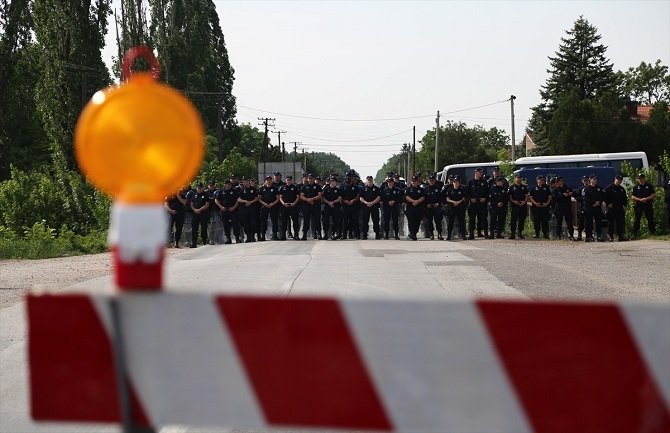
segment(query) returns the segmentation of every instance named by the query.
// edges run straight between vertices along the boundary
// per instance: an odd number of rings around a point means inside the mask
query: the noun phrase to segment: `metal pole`
[[[416,128],[417,127],[413,126],[413,136],[412,157],[412,173],[413,175],[416,171]],[[408,174],[407,173],[406,180],[408,176]]]
[[[132,408],[130,391],[128,385],[128,377],[121,321],[120,303],[118,297],[114,297],[109,300],[110,315],[113,333],[112,338],[115,369],[121,414],[122,422],[122,429],[123,433],[156,433],[152,427],[143,427],[136,424]]]
[[[439,139],[440,123],[439,119],[440,117],[439,110],[437,111],[436,124],[435,145],[435,155],[434,168],[434,172],[438,172],[438,151]]]
[[[513,163],[516,159],[516,149],[515,151],[516,143],[516,138],[514,135],[514,101],[517,97],[513,95],[509,97],[510,106],[512,110],[512,161]]]

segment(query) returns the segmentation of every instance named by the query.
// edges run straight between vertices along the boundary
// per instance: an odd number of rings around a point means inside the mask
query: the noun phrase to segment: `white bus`
[[[616,172],[620,172],[623,161],[628,161],[634,169],[646,169],[649,167],[647,157],[645,152],[621,152],[619,153],[589,154],[563,155],[524,157],[518,158],[514,163],[515,169],[528,168],[559,168],[582,167],[610,167],[614,168]],[[501,162],[485,162],[483,163],[472,163],[454,164],[446,166],[439,174],[439,179],[444,182],[450,175],[460,175],[462,180],[466,180],[472,178],[475,167],[482,167],[486,174],[490,176],[494,167],[498,166]]]
[[[516,169],[525,168],[555,168],[588,167],[610,167],[614,168],[616,172],[620,172],[622,163],[626,160],[634,169],[646,169],[649,167],[647,157],[645,152],[621,152],[619,153],[587,154],[543,156],[527,157],[518,158],[514,163]]]

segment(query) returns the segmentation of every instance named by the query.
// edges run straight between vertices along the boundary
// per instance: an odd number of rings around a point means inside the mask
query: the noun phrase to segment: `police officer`
[[[361,228],[360,230],[362,238],[367,240],[369,228],[369,220],[372,219],[373,225],[373,229],[375,233],[375,239],[381,239],[381,234],[379,220],[379,210],[381,199],[381,191],[379,187],[374,184],[374,180],[372,176],[367,176],[366,180],[366,184],[360,192],[361,212]]]
[[[343,212],[344,212],[342,226],[342,239],[347,239],[347,235],[352,238],[360,239],[360,229],[358,219],[359,203],[360,193],[357,179],[352,170],[347,174],[345,183],[341,187],[342,194]]]
[[[508,192],[504,186],[504,177],[499,176],[495,179],[495,183],[489,190],[488,203],[489,201],[490,222],[489,239],[497,238],[500,239],[504,238],[502,232],[504,228],[504,218],[507,209],[506,204],[508,200]]]
[[[389,233],[391,222],[394,230],[394,239],[399,240],[399,223],[398,221],[404,194],[400,188],[396,186],[394,177],[388,177],[386,180],[386,186],[382,192],[381,197],[383,208],[383,219],[384,239],[389,239]]]
[[[301,192],[302,209],[303,219],[303,232],[301,240],[307,240],[307,234],[312,226],[313,239],[320,239],[321,237],[317,230],[318,225],[316,219],[318,216],[317,207],[320,208],[321,198],[321,190],[319,186],[314,183],[314,175],[310,173],[307,176],[307,183],[302,185]]]
[[[603,188],[598,185],[598,177],[594,174],[589,177],[589,185],[583,191],[583,200],[586,238],[585,242],[602,241],[602,204],[605,198],[605,194]],[[594,228],[594,220],[595,222],[595,233],[593,232]]]
[[[281,206],[281,234],[280,240],[287,240],[287,231],[294,240],[299,240],[299,229],[300,225],[299,214],[300,194],[301,190],[300,186],[294,184],[292,175],[287,175],[285,184],[279,187],[279,198]],[[293,228],[294,238],[291,234],[291,224]]]
[[[424,205],[426,198],[426,190],[420,186],[420,178],[417,174],[412,177],[411,183],[405,191],[405,196],[406,208],[405,212],[408,222],[408,239],[416,241],[417,239],[417,235],[424,212]]]
[[[475,169],[474,178],[469,180],[466,186],[466,189],[470,203],[468,211],[469,217],[469,239],[474,241],[475,219],[478,237],[488,237],[487,216],[488,184],[486,180],[483,176],[483,169],[479,167]],[[486,234],[481,234],[483,229]]]
[[[581,180],[583,184],[572,193],[574,197],[577,202],[577,236],[576,241],[582,241],[582,233],[585,229],[584,213],[583,192],[588,185],[589,180],[588,176],[582,176]]]
[[[454,223],[457,219],[460,229],[461,227],[461,236],[463,240],[467,240],[464,229],[465,225],[465,215],[468,201],[466,188],[461,183],[461,179],[459,175],[456,175],[451,178],[452,181],[450,185],[445,186],[445,199],[450,210],[448,213],[447,240],[452,240],[452,234],[454,226]]]
[[[165,198],[164,206],[168,213],[170,220],[168,235],[168,240],[172,239],[172,231],[174,226],[174,244],[175,248],[179,248],[179,243],[181,239],[187,203],[186,195],[187,191],[185,186],[176,194],[171,195]]]
[[[656,196],[654,186],[647,183],[645,174],[641,172],[638,176],[638,184],[633,187],[632,194],[632,199],[634,202],[634,209],[635,217],[633,231],[633,237],[638,239],[639,235],[640,224],[642,215],[644,214],[647,220],[650,235],[655,235],[655,229],[653,209],[653,201]]]
[[[445,200],[444,193],[444,184],[436,180],[437,176],[436,173],[431,173],[428,178],[428,183],[425,187],[426,195],[426,205],[425,209],[426,221],[426,234],[431,238],[429,239],[434,240],[434,231],[436,228],[438,240],[443,240],[442,231],[443,231],[442,220],[444,216],[442,206]]]
[[[624,187],[621,185],[622,179],[622,175],[616,175],[613,183],[604,189],[605,196],[604,200],[607,205],[608,233],[610,242],[614,241],[614,230],[616,226],[618,241],[626,241],[624,234],[625,230],[625,210],[628,202],[627,193]]]
[[[341,195],[341,190],[338,185],[337,178],[333,176],[331,176],[328,184],[323,189],[321,198],[324,205],[323,216],[324,239],[338,240],[340,236],[339,232],[341,228],[341,204],[342,200]]]
[[[199,182],[190,202],[190,206],[193,213],[192,222],[192,241],[190,247],[193,248],[197,248],[198,228],[200,228],[201,238],[204,245],[208,244],[208,236],[207,229],[209,214],[207,211],[209,207],[209,195],[205,192],[203,184]]]
[[[556,237],[561,240],[562,234],[562,228],[563,220],[565,220],[569,239],[574,241],[574,231],[572,213],[572,198],[574,193],[571,188],[565,185],[564,177],[558,176],[556,184],[552,190],[553,200],[555,204],[556,226]]]
[[[514,182],[510,187],[508,193],[511,206],[511,233],[509,239],[515,239],[515,234],[518,233],[519,239],[524,239],[523,232],[528,211],[527,208],[529,190],[527,186],[522,183],[522,176],[518,172],[514,177]]]
[[[546,177],[539,175],[536,180],[536,185],[529,189],[529,197],[532,204],[532,210],[531,208],[535,233],[535,238],[540,238],[540,230],[542,230],[545,239],[549,239],[549,208],[552,198],[550,189],[546,184]]]
[[[260,236],[259,241],[266,241],[267,223],[268,217],[270,218],[272,225],[272,240],[278,240],[279,227],[278,223],[279,205],[278,188],[273,184],[271,176],[267,176],[264,180],[264,185],[259,188],[259,202],[261,206],[260,213]]]
[[[224,182],[224,187],[220,189],[216,199],[215,200],[215,206],[219,209],[226,239],[224,243],[227,244],[232,244],[231,231],[231,227],[237,243],[240,243],[239,222],[239,205],[238,201],[239,195],[239,191],[234,188],[231,180],[229,179]]]
[[[258,229],[258,215],[257,204],[259,200],[258,191],[251,184],[250,178],[242,177],[242,185],[238,199],[240,206],[240,220],[246,236],[245,243],[256,242],[256,236]]]

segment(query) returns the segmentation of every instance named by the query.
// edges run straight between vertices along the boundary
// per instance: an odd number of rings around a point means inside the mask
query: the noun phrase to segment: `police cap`
[[[269,175],[265,177],[264,180],[272,180],[272,176],[269,176]]]
[[[434,180],[436,179],[436,175],[434,174],[430,174],[428,177],[429,180]]]
[[[483,168],[479,167],[478,167],[473,171],[478,172],[483,172]]]
[[[202,182],[200,182],[197,184],[197,188],[202,188],[204,186]]]
[[[395,179],[393,177],[389,176],[386,180],[388,182],[394,182],[395,184]]]
[[[321,177],[320,176],[316,176],[315,179],[320,181],[321,179]]]
[[[226,179],[224,182],[224,184],[232,184],[232,181],[230,179]]]
[[[499,176],[495,178],[496,182],[502,182],[504,181],[504,177],[503,176]]]
[[[208,185],[215,185],[215,181],[213,180],[209,180],[208,183]]]
[[[249,179],[245,176],[243,176],[242,179],[242,181],[248,181]]]
[[[307,173],[303,173],[302,176],[302,178],[307,178],[308,176],[308,174]]]
[[[366,179],[369,180],[373,180],[373,176],[367,176]]]
[[[329,181],[336,181],[337,183],[337,179],[338,180],[336,176],[331,176],[329,179]]]
[[[231,174],[230,177],[230,179],[237,179],[237,175],[235,174]]]
[[[623,179],[622,175],[618,174],[616,176],[615,174],[615,179],[621,180]]]
[[[420,176],[415,174],[415,175],[412,176],[411,180],[420,180]]]
[[[643,173],[639,173],[637,177],[640,178],[646,178],[645,174]]]
[[[288,175],[287,174],[286,179],[293,179],[293,176],[292,175]]]
[[[584,175],[581,177],[582,182],[584,180],[588,180],[588,176]]]
[[[274,176],[281,176],[281,173],[277,171],[277,172],[274,173]]]
[[[563,181],[564,179],[564,177],[562,176],[558,176],[557,181]]]
[[[538,175],[536,178],[536,180],[546,180],[544,176],[542,175]]]
[[[460,175],[455,175],[451,178],[455,181],[459,181],[460,183],[461,179]]]
[[[515,173],[514,176],[516,178],[522,178],[522,174],[520,173]]]
[[[306,177],[310,178],[314,178],[314,175],[311,173],[310,173],[306,175],[308,176]]]
[[[493,171],[500,171],[500,170],[499,166],[495,166],[494,168],[493,166]]]

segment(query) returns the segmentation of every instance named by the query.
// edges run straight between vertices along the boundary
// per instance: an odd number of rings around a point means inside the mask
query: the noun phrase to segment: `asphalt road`
[[[449,298],[491,297],[545,299],[614,300],[670,304],[670,242],[640,241],[617,243],[579,243],[567,241],[514,240],[436,241],[421,239],[415,242],[405,240],[291,241],[201,247],[173,252],[166,263],[166,290],[175,291],[234,292],[270,294],[280,296],[321,296]],[[28,416],[24,302],[17,300],[0,309],[0,432],[106,432],[119,431],[118,427],[91,425],[34,424]],[[94,292],[111,290],[111,276],[100,276],[61,289]],[[181,427],[163,429],[170,433],[196,431]],[[11,272],[11,264],[0,262],[3,272]]]

